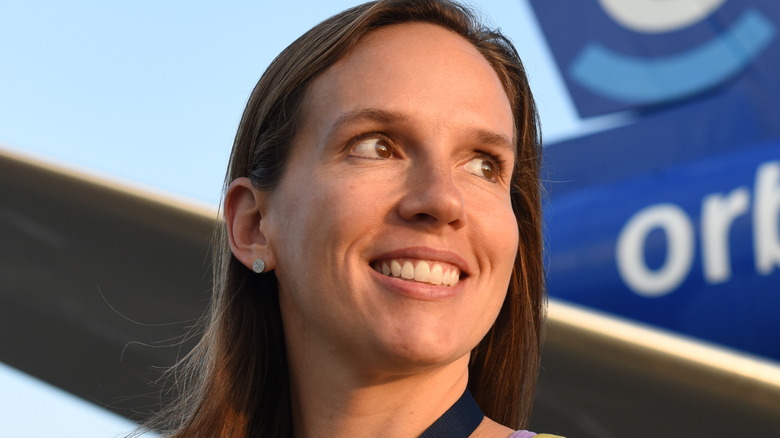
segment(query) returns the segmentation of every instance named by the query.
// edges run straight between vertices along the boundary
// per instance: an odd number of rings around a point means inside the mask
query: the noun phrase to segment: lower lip
[[[389,289],[398,294],[410,298],[425,301],[435,301],[442,300],[454,297],[460,294],[463,288],[463,283],[468,280],[464,279],[460,280],[455,286],[450,287],[442,285],[436,285],[414,281],[388,276],[371,269],[372,274],[377,278],[377,280]]]

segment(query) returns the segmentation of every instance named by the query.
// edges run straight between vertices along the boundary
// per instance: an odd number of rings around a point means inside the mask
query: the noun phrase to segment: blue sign
[[[726,155],[666,168],[656,173],[638,175],[615,184],[596,186],[554,197],[546,212],[548,231],[549,288],[551,295],[724,344],[780,359],[780,141]]]
[[[585,117],[623,112],[629,122],[618,128],[546,146],[545,169],[550,199],[547,212],[549,290],[551,295],[780,360],[780,110],[780,4],[775,0],[603,0],[593,1],[531,0],[578,111]]]

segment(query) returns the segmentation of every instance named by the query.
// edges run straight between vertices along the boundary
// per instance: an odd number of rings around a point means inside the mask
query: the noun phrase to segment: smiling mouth
[[[453,287],[460,281],[461,273],[457,267],[448,263],[422,260],[398,259],[392,259],[374,262],[370,265],[374,270],[386,276],[434,285],[442,285],[448,287]]]

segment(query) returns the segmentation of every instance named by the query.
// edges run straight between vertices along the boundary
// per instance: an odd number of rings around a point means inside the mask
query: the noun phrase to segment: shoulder
[[[471,436],[471,438],[566,438],[557,435],[545,434],[538,434],[528,431],[523,430],[517,431],[504,426],[485,416],[482,422],[477,429]]]
[[[512,435],[514,431],[494,421],[487,417],[484,417],[478,428],[474,432],[471,436],[471,438],[506,438]]]
[[[565,438],[557,435],[545,434],[537,434],[529,431],[522,430],[516,431],[511,434],[508,438]]]

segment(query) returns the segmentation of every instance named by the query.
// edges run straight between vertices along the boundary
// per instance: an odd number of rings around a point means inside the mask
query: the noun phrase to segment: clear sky
[[[310,0],[291,2],[263,0],[250,1],[142,0],[116,2],[100,0],[58,1],[5,1],[0,6],[0,146],[91,172],[187,198],[213,207],[217,204],[231,144],[244,104],[260,74],[278,52],[314,24],[356,2]],[[127,424],[110,415],[100,414],[94,407],[0,366],[0,436],[112,436],[106,430],[126,431]],[[471,2],[513,39],[525,61],[541,114],[544,134],[549,141],[573,135],[586,127],[576,116],[526,0],[477,0]],[[35,421],[34,415],[49,416],[56,412],[67,413],[50,422]]]
[[[231,144],[244,104],[257,79],[276,54],[311,26],[356,2],[343,0],[282,2],[278,1],[211,1],[183,0],[116,2],[82,0],[65,2],[36,0],[4,2],[0,12],[0,146],[34,154],[116,178],[167,191],[213,205],[217,203]],[[526,63],[541,113],[544,133],[549,140],[567,136],[581,128],[526,0],[484,0],[472,2],[493,24],[503,29],[515,42]]]

